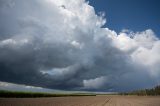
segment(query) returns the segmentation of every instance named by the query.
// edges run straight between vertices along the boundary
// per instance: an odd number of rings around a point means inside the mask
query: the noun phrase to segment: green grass
[[[0,90],[0,97],[9,98],[29,98],[44,97],[58,97],[73,96],[97,96],[95,94],[87,93],[73,93],[67,94],[69,93],[65,94],[63,94],[59,93],[61,94],[50,93],[46,93],[32,92],[25,92],[11,91]]]

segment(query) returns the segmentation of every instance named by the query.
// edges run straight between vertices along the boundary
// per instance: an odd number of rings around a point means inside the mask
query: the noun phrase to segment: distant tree
[[[130,92],[125,92],[119,94],[123,95],[133,95],[146,96],[151,96],[149,95],[153,96],[157,96],[160,95],[160,86],[157,86],[151,89],[138,90]]]

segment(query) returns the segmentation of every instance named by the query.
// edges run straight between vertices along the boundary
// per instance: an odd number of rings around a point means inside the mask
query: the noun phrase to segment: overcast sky
[[[90,3],[84,0],[0,0],[0,81],[0,85],[2,89],[6,82],[11,82],[7,83],[10,88],[14,82],[14,88],[16,85],[36,86],[41,88],[45,88],[65,90],[102,91],[116,92],[119,91],[125,91],[152,87],[156,85],[160,84],[160,41],[156,32],[150,26],[143,30],[141,29],[136,31],[131,29],[126,26],[119,31],[115,29],[107,26],[108,21],[114,21],[112,20],[107,20],[107,16],[104,11],[97,12],[96,8],[90,5]],[[116,26],[120,26],[119,22]],[[134,18],[132,18],[133,22]]]

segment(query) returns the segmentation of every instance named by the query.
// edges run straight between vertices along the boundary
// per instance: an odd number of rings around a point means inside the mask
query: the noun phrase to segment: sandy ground
[[[85,96],[83,97],[62,97],[44,98],[0,98],[0,106],[160,106],[160,97],[151,97],[133,96]]]

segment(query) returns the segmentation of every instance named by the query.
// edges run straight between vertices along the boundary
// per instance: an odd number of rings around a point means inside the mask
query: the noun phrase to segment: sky
[[[90,4],[90,5],[94,6],[96,13],[100,12],[101,11],[106,13],[107,21],[107,22],[104,26],[116,31],[119,32],[124,29],[128,29],[134,31],[142,31],[146,29],[151,29],[156,33],[159,38],[160,36],[160,26],[159,28],[160,22],[160,14],[159,9],[160,1],[158,0],[99,0],[89,0]]]
[[[68,0],[70,1],[62,0],[0,0],[0,88],[26,89],[30,88],[35,89],[40,88],[45,91],[48,89],[55,89],[69,91],[79,91],[114,92],[130,91],[138,89],[150,88],[160,84],[160,42],[158,34],[158,19],[159,13],[155,12],[145,12],[145,4],[150,5],[145,1],[142,10],[139,6],[143,3],[138,3],[134,0],[135,4],[140,4],[137,9],[134,5],[132,6],[124,7],[125,3],[119,3],[113,0],[112,2],[108,0],[104,3],[81,0]],[[142,19],[142,15],[147,17],[146,20]],[[137,10],[140,10],[134,14],[130,14]],[[157,7],[154,8],[158,11]],[[123,12],[117,12],[118,10]],[[147,25],[145,28],[144,24]]]

